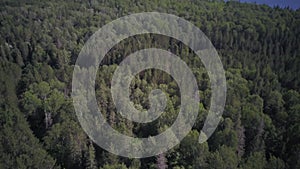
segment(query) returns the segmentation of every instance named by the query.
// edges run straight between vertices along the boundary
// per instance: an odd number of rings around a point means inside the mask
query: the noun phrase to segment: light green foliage
[[[222,146],[215,152],[210,154],[210,155],[208,158],[208,163],[207,168],[218,169],[225,169],[223,168],[230,169],[234,169],[238,167],[238,159],[236,154],[234,150],[234,149],[231,148],[226,146]]]
[[[249,157],[247,158],[245,162],[242,166],[243,169],[251,169],[255,168],[260,169],[264,169],[267,163],[265,156],[263,152],[253,152],[255,153],[251,153]]]
[[[105,165],[99,169],[127,169],[127,167],[123,164],[115,164],[113,165]]]

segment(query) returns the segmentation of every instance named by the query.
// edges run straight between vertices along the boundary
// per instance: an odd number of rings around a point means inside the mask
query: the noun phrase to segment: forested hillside
[[[300,10],[273,8],[264,5],[246,4],[235,2],[188,0],[133,0],[70,0],[62,2],[55,0],[44,1],[24,0],[0,0],[0,7],[0,120],[0,168],[23,168],[50,169],[54,168],[79,169],[87,168],[92,169],[138,169],[155,168],[198,169],[202,168],[213,169],[300,169]],[[226,71],[227,87],[227,97],[225,109],[221,122],[213,135],[207,142],[199,144],[198,138],[210,104],[211,89],[208,75],[204,67],[193,67],[193,62],[186,63],[191,67],[198,81],[201,104],[198,119],[191,132],[174,149],[152,158],[133,159],[116,156],[102,149],[90,140],[80,126],[75,113],[71,97],[73,68],[81,48],[91,35],[102,26],[119,17],[134,13],[154,11],[177,15],[193,23],[205,33],[217,50]],[[195,55],[188,47],[174,39],[153,34],[146,34],[128,38],[117,45],[107,54],[99,69],[102,73],[98,73],[96,81],[96,93],[99,107],[107,118],[108,123],[119,131],[130,136],[143,137],[160,133],[170,126],[178,114],[180,102],[180,94],[177,83],[166,73],[156,70],[146,70],[136,76],[131,86],[132,90],[131,99],[140,110],[149,108],[148,97],[150,90],[158,88],[166,92],[168,97],[167,105],[163,116],[148,124],[135,123],[123,118],[117,112],[110,95],[110,81],[118,63],[132,52],[151,47],[157,47],[168,50],[177,55],[190,56]]]

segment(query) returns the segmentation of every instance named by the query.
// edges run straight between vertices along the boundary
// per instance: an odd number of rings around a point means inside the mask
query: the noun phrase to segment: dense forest
[[[300,14],[300,10],[283,9],[278,7],[272,8],[266,5],[246,4],[233,1],[209,0],[139,0],[68,0],[63,2],[55,0],[43,1],[27,0],[0,0],[0,93],[0,168],[67,169],[128,169],[151,168],[198,169],[202,168],[213,169],[300,169]],[[104,150],[92,141],[82,129],[74,111],[71,94],[73,69],[80,50],[92,34],[102,26],[119,17],[134,13],[154,11],[172,14],[183,18],[193,23],[205,33],[217,50],[226,71],[227,87],[227,98],[224,113],[217,129],[207,142],[199,144],[198,140],[210,103],[210,81],[204,66],[196,67],[193,61],[187,63],[192,69],[197,79],[201,101],[198,119],[192,130],[179,144],[169,151],[154,157],[136,159],[117,156]],[[116,45],[105,57],[99,68],[96,81],[96,93],[99,107],[111,126],[125,134],[137,137],[144,137],[160,133],[172,124],[177,115],[180,103],[180,93],[177,84],[168,74],[158,70],[145,70],[135,77],[131,85],[131,99],[137,108],[143,110],[149,107],[148,95],[151,90],[158,88],[167,93],[168,100],[165,112],[160,118],[148,124],[139,124],[125,119],[116,112],[110,93],[110,82],[117,65],[132,52],[151,47],[162,48],[182,57],[195,55],[188,47],[174,39],[154,34],[144,34],[128,38]]]

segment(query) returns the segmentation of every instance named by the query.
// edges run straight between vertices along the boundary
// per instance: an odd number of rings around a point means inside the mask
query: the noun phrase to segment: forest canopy
[[[164,168],[189,169],[209,168],[252,169],[296,169],[300,167],[300,10],[283,9],[278,7],[272,8],[266,5],[246,4],[234,1],[206,0],[161,0],[87,0],[48,1],[2,0],[0,4],[0,93],[0,168],[42,168],[115,169]],[[82,129],[76,117],[71,97],[73,68],[79,53],[84,44],[94,32],[114,19],[134,13],[152,11],[174,14],[191,22],[201,29],[211,41],[217,50],[226,72],[227,86],[227,98],[224,112],[218,128],[207,142],[199,144],[198,138],[210,105],[211,88],[208,74],[203,66],[195,66],[199,59],[187,62],[196,76],[199,88],[200,102],[198,119],[191,132],[173,149],[155,157],[138,159],[119,157],[104,150],[92,141]],[[174,121],[179,111],[180,99],[180,92],[177,84],[166,72],[150,69],[139,73],[131,83],[131,100],[139,110],[146,110],[149,106],[148,95],[152,89],[160,89],[166,93],[168,101],[163,116],[148,124],[139,124],[127,120],[118,114],[110,93],[111,79],[118,63],[131,53],[143,49],[153,47],[164,49],[183,57],[191,57],[195,54],[185,45],[172,38],[150,34],[144,34],[125,39],[111,49],[99,67],[97,76],[95,88],[98,104],[109,124],[115,129],[129,136],[144,137],[158,134],[166,130]]]

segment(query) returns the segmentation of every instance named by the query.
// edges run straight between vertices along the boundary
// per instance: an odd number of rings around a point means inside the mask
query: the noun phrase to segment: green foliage
[[[253,152],[255,153],[251,153],[250,155],[242,165],[242,168],[245,169],[251,169],[255,168],[260,169],[264,169],[266,165],[267,162],[265,156],[263,152]]]
[[[0,168],[82,168],[124,169],[153,168],[175,168],[179,169],[222,168],[293,169],[300,168],[300,137],[300,78],[300,50],[299,45],[300,33],[300,10],[293,11],[289,9],[271,8],[265,5],[247,4],[231,1],[208,0],[198,1],[117,0],[61,1],[54,0],[41,2],[34,0],[27,1],[3,0],[0,4],[0,152]],[[191,132],[173,149],[157,157],[142,159],[131,159],[119,157],[103,150],[91,141],[81,128],[77,120],[70,96],[71,95],[73,66],[84,43],[98,28],[115,19],[128,14],[145,11],[155,11],[173,14],[187,19],[203,30],[217,50],[226,71],[227,85],[227,100],[222,120],[212,137],[206,143],[198,144],[198,137],[209,109],[211,92],[209,76],[199,58],[184,44],[172,38],[153,34],[138,35],[124,40],[110,50],[99,67],[95,89],[99,108],[111,126],[118,131],[130,136],[139,137],[153,136],[164,131],[173,124],[180,109],[180,91],[176,81],[166,73],[156,70],[146,70],[136,75],[131,84],[131,100],[137,109],[146,110],[150,107],[148,96],[153,89],[160,89],[165,92],[168,100],[165,111],[157,120],[148,124],[135,123],[124,118],[117,112],[110,93],[111,79],[118,65],[125,57],[134,52],[146,48],[163,48],[181,57],[191,69],[197,79],[200,98],[199,116]],[[172,25],[162,25],[163,29],[171,29]]]
[[[48,153],[42,146],[38,139],[34,136],[27,123],[24,117],[20,112],[11,110],[13,111],[9,111],[1,112],[0,116],[1,122],[0,129],[0,154],[1,152],[0,163],[2,168],[34,168],[32,169],[46,168],[50,169],[52,168],[56,168],[56,162]]]
[[[105,165],[99,169],[127,169],[127,167],[123,164],[115,164],[113,165]]]

